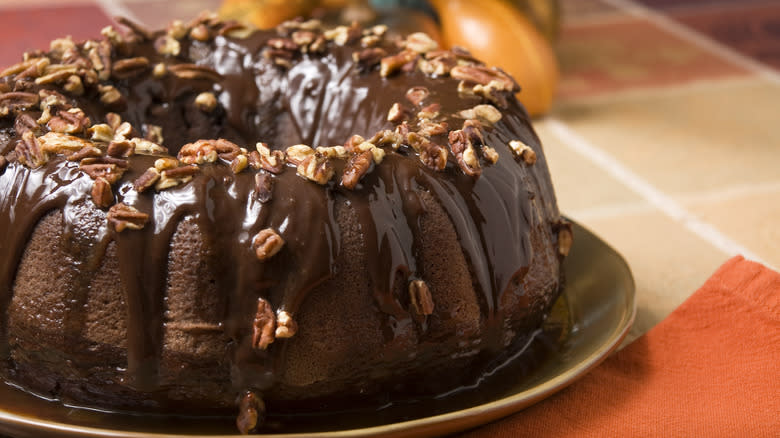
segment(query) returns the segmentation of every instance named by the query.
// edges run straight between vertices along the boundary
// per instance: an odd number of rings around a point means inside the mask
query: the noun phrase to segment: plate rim
[[[594,233],[574,220],[566,218],[575,229],[590,235],[614,255],[625,270],[631,287],[626,292],[627,309],[618,323],[610,332],[606,340],[575,365],[535,386],[496,400],[462,409],[411,420],[362,428],[308,433],[277,433],[260,435],[269,438],[291,438],[302,437],[325,438],[382,437],[388,436],[399,437],[417,435],[420,429],[426,429],[439,434],[464,431],[477,426],[486,424],[520,411],[560,391],[584,376],[603,361],[619,347],[628,334],[636,318],[637,309],[635,281],[625,258],[610,245]],[[90,437],[117,438],[196,438],[204,435],[188,435],[161,433],[138,432],[92,427],[33,418],[20,414],[16,414],[0,406],[0,424],[17,428],[29,428],[38,432],[51,432]],[[241,436],[236,434],[222,435],[206,435],[210,438],[228,438]]]

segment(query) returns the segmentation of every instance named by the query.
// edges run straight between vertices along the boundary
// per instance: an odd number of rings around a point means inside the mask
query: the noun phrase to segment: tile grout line
[[[780,73],[762,63],[742,54],[735,50],[707,36],[646,7],[637,4],[630,0],[600,0],[631,15],[650,21],[664,30],[685,40],[737,66],[748,70],[780,86]]]
[[[121,16],[138,23],[142,23],[141,22],[136,15],[122,4],[120,0],[94,0],[94,3],[112,20],[116,17]]]
[[[780,182],[768,182],[764,183],[745,184],[714,191],[705,191],[694,193],[685,193],[672,196],[679,204],[697,205],[709,203],[727,201],[754,195],[776,194],[780,193]],[[629,202],[618,202],[595,207],[583,208],[568,212],[580,218],[593,219],[611,218],[624,215],[645,213],[656,208],[645,200]]]
[[[771,268],[777,270],[751,251],[723,234],[712,225],[701,220],[686,210],[671,198],[630,170],[609,154],[595,146],[569,128],[564,122],[552,117],[547,119],[547,123],[551,130],[562,142],[566,146],[590,161],[632,190],[673,220],[679,222],[687,229],[729,256],[740,254],[746,258],[763,264]]]

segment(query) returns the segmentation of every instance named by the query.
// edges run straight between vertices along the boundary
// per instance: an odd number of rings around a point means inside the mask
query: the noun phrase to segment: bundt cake
[[[177,21],[155,33],[122,18],[123,32],[104,28],[101,39],[77,43],[68,38],[52,40],[50,50],[25,53],[22,61],[0,72],[0,371],[5,380],[30,392],[73,405],[108,410],[196,415],[237,413],[241,432],[261,430],[264,416],[344,407],[353,403],[381,405],[404,397],[432,396],[472,382],[536,333],[561,288],[561,263],[571,244],[571,229],[559,215],[544,155],[526,114],[514,95],[519,85],[500,69],[486,66],[462,49],[444,50],[422,33],[391,39],[383,26],[326,28],[314,20],[294,20],[269,31],[253,31],[205,14],[189,23]]]

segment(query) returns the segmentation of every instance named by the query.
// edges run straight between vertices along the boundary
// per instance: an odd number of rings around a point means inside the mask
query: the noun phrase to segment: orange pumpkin
[[[499,66],[516,78],[522,89],[518,96],[531,115],[540,115],[548,111],[552,104],[559,77],[558,67],[553,50],[547,41],[521,12],[503,0],[430,0],[440,17],[443,41],[447,47],[458,45],[466,48],[489,65]]]

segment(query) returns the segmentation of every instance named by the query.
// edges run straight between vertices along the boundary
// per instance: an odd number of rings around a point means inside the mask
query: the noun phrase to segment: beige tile
[[[638,93],[613,99],[605,98],[558,105],[555,115],[564,121],[575,131],[596,146],[605,150],[633,171],[667,194],[674,194],[726,188],[736,184],[764,183],[777,180],[780,160],[780,124],[776,123],[780,110],[780,86],[760,79],[725,80],[718,85],[685,87],[659,92]]]
[[[629,341],[646,332],[662,320],[702,285],[729,256],[717,250],[707,242],[689,232],[666,216],[656,210],[651,210],[646,212],[585,221],[584,225],[598,235],[625,257],[633,273],[636,284],[638,310],[636,321],[629,335]]]
[[[544,119],[534,120],[534,126],[542,142],[547,159],[560,208],[563,213],[571,217],[588,216],[602,208],[608,208],[616,205],[635,204],[641,201],[637,195],[627,189],[621,183],[569,148],[555,135]]]
[[[686,208],[704,220],[714,225],[725,234],[741,243],[768,264],[776,268],[780,267],[780,227],[778,223],[780,219],[780,187],[774,190],[764,191],[724,200],[711,200],[706,202],[688,201]]]

